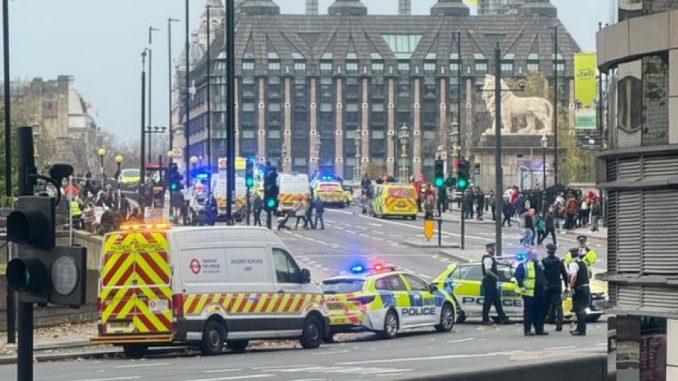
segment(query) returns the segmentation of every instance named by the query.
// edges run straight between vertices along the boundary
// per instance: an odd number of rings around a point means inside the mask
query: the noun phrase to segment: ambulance
[[[205,356],[220,354],[225,346],[235,351],[243,351],[251,340],[276,339],[299,339],[303,348],[317,348],[328,331],[329,313],[320,288],[310,281],[310,271],[301,269],[282,241],[267,229],[248,227],[169,228],[166,224],[150,225],[127,225],[120,231],[107,234],[104,239],[98,284],[98,336],[91,340],[96,343],[121,345],[129,358],[141,358],[151,346],[186,345],[197,346]]]
[[[378,184],[375,190],[375,195],[373,203],[373,216],[383,218],[390,216],[396,216],[416,220],[418,210],[417,203],[417,194],[415,186],[411,184],[392,183]]]
[[[295,173],[282,173],[278,175],[279,197],[279,209],[283,211],[287,211],[291,210],[296,199],[300,196],[305,200],[310,200],[310,187],[308,175]]]
[[[339,182],[333,182],[321,181],[316,184],[314,188],[313,193],[314,198],[319,199],[327,206],[336,206],[342,208],[346,206],[346,195],[342,186]]]

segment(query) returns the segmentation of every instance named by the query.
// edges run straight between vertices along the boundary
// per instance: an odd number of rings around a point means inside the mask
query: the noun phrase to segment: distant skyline
[[[93,107],[90,111],[101,127],[128,142],[139,139],[141,52],[148,44],[148,27],[152,25],[161,30],[153,34],[153,125],[167,126],[169,117],[167,35],[167,17],[182,19],[172,25],[174,58],[178,57],[184,45],[184,0],[127,0],[105,1],[77,0],[17,0],[10,2],[10,28],[11,78],[25,80],[34,78],[53,79],[60,75],[74,75],[78,90]],[[608,0],[550,0],[558,7],[559,17],[583,51],[595,51],[595,35],[599,22],[608,23],[610,16],[610,4]],[[370,14],[397,14],[397,0],[362,0]],[[283,13],[304,13],[305,0],[276,0]],[[190,0],[190,30],[194,30],[204,9],[205,0]],[[414,0],[412,14],[429,14],[431,6],[438,0]],[[320,0],[320,13],[326,13],[328,6],[335,0]]]

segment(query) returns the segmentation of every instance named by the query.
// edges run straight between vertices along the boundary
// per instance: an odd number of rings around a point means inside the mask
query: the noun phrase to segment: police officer
[[[504,324],[511,323],[510,322],[503,310],[500,293],[499,294],[497,283],[499,278],[496,259],[494,258],[495,252],[495,243],[490,243],[486,245],[486,252],[482,259],[482,269],[483,279],[482,283],[484,292],[483,312],[482,313],[483,324],[490,324],[489,313],[490,307],[494,305],[499,321]]]
[[[572,293],[573,309],[576,314],[577,322],[577,328],[569,333],[575,336],[586,336],[586,310],[589,304],[590,297],[589,278],[589,269],[584,258],[586,255],[580,255],[574,259],[574,260],[569,266],[570,283]]]
[[[544,321],[546,309],[546,302],[544,298],[545,282],[546,284],[543,265],[538,259],[538,255],[535,249],[530,249],[528,253],[528,260],[520,264],[516,269],[515,276],[518,285],[521,289],[524,307],[524,336],[544,336],[549,334],[544,331]],[[533,325],[535,329],[534,334],[532,330]]]
[[[553,244],[546,245],[547,255],[542,261],[546,282],[545,300],[547,305],[548,317],[547,321],[555,319],[556,327],[556,331],[562,331],[563,319],[563,314],[561,294],[563,290],[562,285],[565,284],[565,290],[568,290],[569,279],[567,271],[563,262],[556,256],[557,246]]]
[[[565,258],[565,264],[569,266],[577,257],[581,257],[585,262],[589,270],[589,278],[591,275],[590,271],[592,267],[597,261],[597,255],[595,251],[587,246],[587,235],[579,235],[577,238],[579,245],[576,249],[576,252],[572,250],[570,252]]]

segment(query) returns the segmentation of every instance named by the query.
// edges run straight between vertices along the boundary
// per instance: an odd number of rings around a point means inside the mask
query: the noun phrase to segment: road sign
[[[430,219],[426,219],[428,220],[425,220],[424,229],[424,234],[426,239],[430,241],[434,234],[435,226],[435,220]]]
[[[221,170],[227,170],[227,158],[223,157],[219,157],[221,158],[218,158],[218,169]]]
[[[172,153],[173,158],[179,159],[183,158],[183,149],[181,148],[175,148],[177,147],[173,148]]]

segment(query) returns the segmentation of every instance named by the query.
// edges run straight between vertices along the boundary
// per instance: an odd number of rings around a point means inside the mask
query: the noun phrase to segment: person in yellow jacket
[[[582,259],[589,269],[589,273],[591,273],[591,269],[593,265],[597,262],[597,255],[595,251],[587,246],[587,236],[583,235],[579,235],[577,239],[580,245],[576,248],[571,249],[569,253],[565,256],[564,260],[566,265],[568,266],[578,257],[582,258]]]
[[[80,229],[82,225],[82,217],[83,213],[79,199],[77,197],[70,200],[70,211],[74,228]]]
[[[515,274],[516,281],[522,292],[524,309],[524,336],[544,336],[549,334],[544,331],[544,324],[546,312],[545,290],[546,280],[543,266],[535,249],[530,249],[528,253],[528,260],[520,264],[517,268]],[[532,327],[536,329],[532,333]]]

